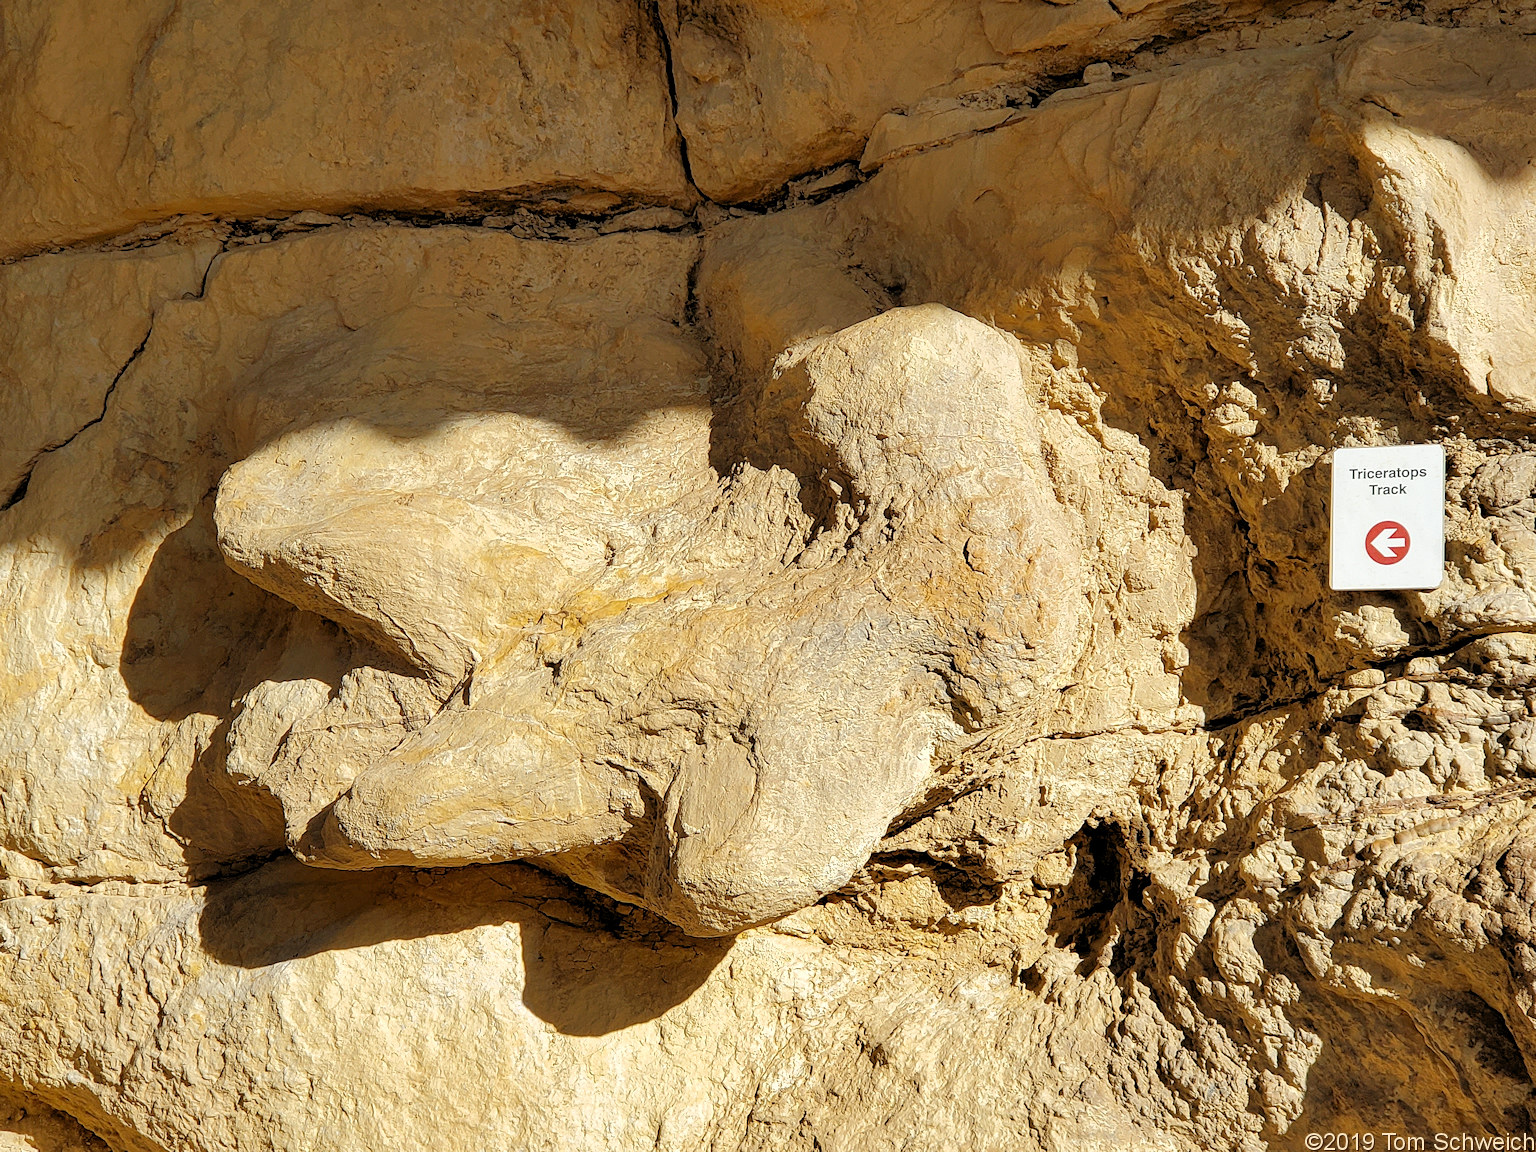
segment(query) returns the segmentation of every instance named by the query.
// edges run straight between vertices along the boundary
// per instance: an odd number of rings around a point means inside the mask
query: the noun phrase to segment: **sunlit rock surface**
[[[1313,1132],[1524,1133],[1536,1122],[1536,719],[1536,13],[1500,8],[960,2],[209,5],[189,2],[88,12],[78,4],[13,3],[0,16],[0,506],[0,1148],[43,1150],[710,1149],[1291,1149]],[[1330,449],[1412,442],[1446,445],[1447,574],[1433,592],[1333,593],[1325,576]]]

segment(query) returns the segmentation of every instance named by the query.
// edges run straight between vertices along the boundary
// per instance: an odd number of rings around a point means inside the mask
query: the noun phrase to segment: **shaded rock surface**
[[[1536,704],[1536,13],[1503,7],[742,1],[215,6],[14,4],[0,15],[0,187],[0,1007],[0,1147],[44,1149],[1290,1149],[1314,1132],[1523,1134],[1536,1124]],[[1432,592],[1333,593],[1324,573],[1330,449],[1412,442],[1447,446],[1447,574]]]

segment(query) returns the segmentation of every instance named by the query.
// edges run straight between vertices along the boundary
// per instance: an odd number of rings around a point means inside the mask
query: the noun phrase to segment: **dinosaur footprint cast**
[[[759,399],[757,450],[720,472],[710,466],[710,414],[695,385],[655,380],[630,388],[631,411],[606,435],[561,419],[546,379],[505,386],[495,397],[454,391],[451,380],[395,398],[398,417],[371,392],[367,421],[349,413],[275,436],[226,473],[218,495],[220,543],[230,564],[265,588],[336,623],[411,668],[443,701],[432,719],[359,767],[348,789],[292,836],[296,854],[324,867],[448,866],[529,858],[622,900],[646,905],[694,935],[726,935],[791,913],[845,884],[934,774],[936,748],[964,732],[1048,708],[1081,653],[1087,607],[1081,549],[1042,463],[1039,421],[1012,338],[938,305],[893,310],[802,347],[781,361]],[[565,388],[613,390],[601,380]]]

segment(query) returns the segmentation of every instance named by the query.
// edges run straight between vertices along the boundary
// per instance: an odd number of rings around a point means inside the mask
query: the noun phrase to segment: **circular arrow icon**
[[[1410,546],[1410,535],[1401,524],[1390,520],[1377,523],[1368,530],[1365,537],[1365,549],[1370,559],[1379,564],[1390,565],[1401,561],[1408,553]]]

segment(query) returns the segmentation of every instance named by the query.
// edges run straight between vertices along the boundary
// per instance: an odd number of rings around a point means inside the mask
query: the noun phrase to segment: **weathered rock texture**
[[[610,207],[627,199],[682,205],[692,202],[672,121],[663,47],[652,15],[635,0],[505,0],[468,6],[447,2],[410,3],[127,0],[106,10],[88,0],[21,0],[0,11],[0,101],[6,140],[0,160],[0,255],[99,238],[180,212],[241,216],[339,208],[434,209],[548,193],[582,196]]]
[[[0,19],[0,923],[0,1148],[145,1150],[606,1149],[1295,1149],[1313,1132],[1526,1133],[1536,1111],[1536,13],[1499,7],[977,1],[151,4],[26,3]],[[1324,570],[1330,449],[1422,441],[1448,448],[1446,579],[1431,593],[1332,593]]]

